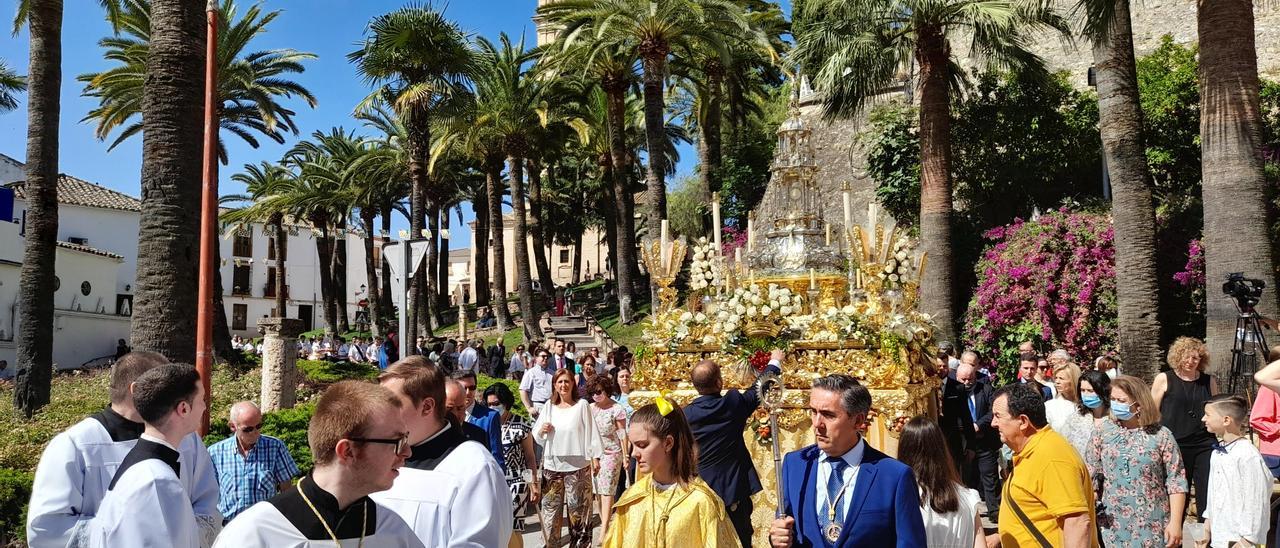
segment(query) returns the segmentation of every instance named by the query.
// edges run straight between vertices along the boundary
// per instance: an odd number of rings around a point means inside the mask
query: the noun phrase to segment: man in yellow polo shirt
[[[1003,548],[1093,548],[1098,546],[1095,527],[1095,509],[1094,496],[1088,472],[1083,460],[1066,440],[1047,425],[1044,402],[1038,391],[1028,385],[1014,384],[997,390],[992,407],[993,415],[992,424],[999,432],[1001,440],[1013,450],[1013,471],[1003,486],[998,534],[999,545]]]

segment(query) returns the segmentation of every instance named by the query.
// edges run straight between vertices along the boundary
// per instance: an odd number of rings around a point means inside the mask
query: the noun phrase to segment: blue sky
[[[405,6],[406,0],[262,0],[266,10],[284,10],[263,35],[250,45],[252,50],[291,48],[319,55],[296,79],[316,96],[319,104],[312,110],[299,100],[291,103],[300,132],[297,138],[290,137],[283,146],[265,139],[257,150],[232,135],[226,139],[231,164],[221,169],[221,194],[239,192],[242,187],[228,179],[244,164],[278,160],[299,138],[336,126],[359,128],[350,115],[354,106],[370,91],[345,58],[361,39],[367,22],[374,16]],[[60,171],[133,195],[138,197],[141,159],[141,135],[135,137],[108,153],[107,143],[95,139],[93,124],[79,122],[97,104],[81,95],[82,86],[74,76],[103,70],[108,67],[96,42],[112,32],[96,2],[85,0],[66,1],[63,34],[63,76],[60,148]],[[437,0],[436,6],[446,6],[446,14],[470,32],[495,38],[501,31],[517,37],[523,32],[530,47],[536,41],[532,17],[537,0],[454,0],[446,4]],[[26,96],[17,110],[0,115],[0,153],[23,160],[26,146]],[[25,28],[21,34],[0,36],[0,58],[25,75],[29,42]],[[695,156],[693,148],[685,146],[678,169],[681,175],[693,172]],[[469,237],[455,228],[450,248],[457,249],[470,247]],[[3,12],[4,29],[10,29],[12,11]],[[396,224],[405,224],[400,216]]]

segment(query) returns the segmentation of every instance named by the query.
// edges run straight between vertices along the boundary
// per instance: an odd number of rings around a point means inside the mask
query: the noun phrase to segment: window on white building
[[[233,244],[233,256],[239,257],[252,258],[252,234],[251,230],[241,229],[235,232]]]
[[[247,296],[251,295],[251,278],[251,265],[246,264],[244,265],[238,265],[234,266],[232,280],[233,284],[232,291],[232,295],[239,296]]]
[[[570,255],[568,249],[560,249],[559,252],[559,261],[561,264],[570,263]]]
[[[247,323],[247,305],[243,304],[233,304],[232,322],[231,329],[234,330],[245,330]]]

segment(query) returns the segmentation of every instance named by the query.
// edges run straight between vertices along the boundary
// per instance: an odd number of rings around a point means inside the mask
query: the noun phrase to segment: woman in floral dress
[[[527,503],[538,504],[540,493],[533,440],[530,434],[532,426],[528,419],[512,413],[514,402],[514,396],[505,384],[495,383],[485,390],[484,395],[486,402],[489,407],[498,411],[502,419],[501,439],[505,465],[504,474],[512,496],[515,530],[523,531],[522,511]]]
[[[1097,518],[1104,544],[1109,547],[1159,548],[1181,545],[1183,519],[1188,489],[1178,445],[1172,433],[1160,424],[1160,412],[1151,397],[1149,387],[1139,378],[1119,375],[1111,384],[1111,400],[1112,420],[1103,420],[1094,434],[1086,461],[1093,476],[1098,505]]]
[[[607,531],[612,513],[615,492],[626,452],[624,448],[627,416],[625,410],[611,398],[618,391],[611,377],[604,375],[595,375],[587,382],[587,391],[593,401],[591,408],[593,419],[602,441],[602,452],[593,482],[593,491],[600,501],[599,511],[602,531]]]

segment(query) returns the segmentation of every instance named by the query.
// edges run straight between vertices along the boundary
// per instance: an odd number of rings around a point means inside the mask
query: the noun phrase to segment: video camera
[[[1266,283],[1262,280],[1250,278],[1246,278],[1242,272],[1228,274],[1227,279],[1223,284],[1223,293],[1234,299],[1240,312],[1251,312],[1260,299]]]

